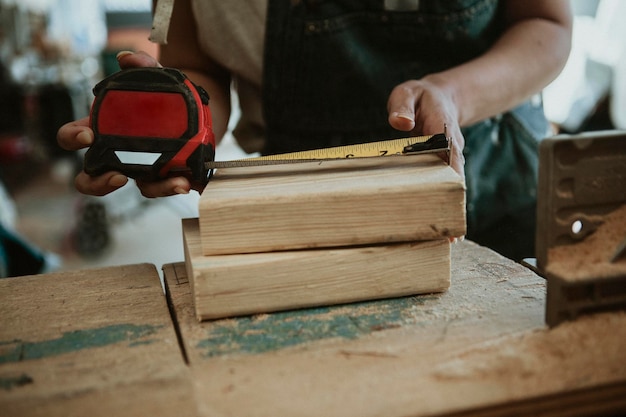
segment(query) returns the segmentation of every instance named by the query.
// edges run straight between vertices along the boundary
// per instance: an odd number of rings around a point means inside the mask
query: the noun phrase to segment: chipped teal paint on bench
[[[2,353],[0,353],[0,363],[17,362],[35,359],[39,359],[73,352],[127,342],[129,347],[140,344],[151,343],[151,340],[146,338],[156,333],[157,330],[164,326],[126,324],[117,324],[97,328],[77,330],[63,333],[61,337],[53,339],[34,342],[20,340],[0,341],[0,346]]]
[[[413,314],[415,306],[437,298],[435,295],[416,297],[407,297],[357,303],[345,305],[298,310],[215,321],[205,325],[206,337],[198,341],[196,347],[206,358],[228,354],[257,354],[299,345],[319,340],[335,338],[354,339],[381,330],[397,327],[414,320]]]
[[[523,266],[508,260],[487,249],[466,241],[452,246],[451,274],[453,281],[449,290],[439,293],[387,299],[342,305],[298,310],[200,322],[195,315],[192,292],[184,263],[168,264],[163,268],[168,298],[182,337],[186,355],[190,363],[233,355],[260,355],[277,353],[284,349],[305,349],[327,341],[334,345],[351,345],[376,333],[398,328],[394,334],[411,334],[410,338],[428,338],[431,342],[437,338],[445,338],[449,326],[465,328],[485,335],[511,332],[542,324],[545,305],[545,280]]]

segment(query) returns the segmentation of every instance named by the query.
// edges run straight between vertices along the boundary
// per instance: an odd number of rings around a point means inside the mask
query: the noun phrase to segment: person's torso
[[[490,46],[501,32],[497,0],[306,0],[294,1],[276,0],[247,2],[244,7],[238,2],[195,0],[193,4],[201,47],[212,59],[232,72],[243,113],[234,134],[246,151],[280,152],[299,149],[376,140],[405,135],[388,127],[386,106],[388,95],[397,84],[462,63],[481,54]]]
[[[311,0],[293,1],[269,0],[266,29],[263,84],[264,116],[267,127],[267,144],[264,151],[270,153],[361,142],[405,136],[406,132],[395,131],[388,125],[387,100],[393,88],[404,81],[421,78],[427,74],[443,70],[477,57],[489,48],[500,34],[499,6],[497,0],[467,0],[447,1],[421,0]]]

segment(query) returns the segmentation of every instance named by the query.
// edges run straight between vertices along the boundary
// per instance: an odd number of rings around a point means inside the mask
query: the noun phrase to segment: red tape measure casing
[[[205,168],[205,162],[214,160],[215,144],[208,95],[202,88],[192,83],[181,71],[171,68],[154,68],[150,67],[122,70],[108,77],[96,85],[93,91],[95,96],[90,117],[90,124],[95,136],[94,142],[85,155],[84,168],[89,175],[96,176],[109,171],[118,171],[132,178],[145,181],[153,181],[173,176],[185,176],[195,182],[204,183],[208,181],[209,173]],[[152,163],[125,163],[120,158],[120,154],[127,152],[152,154],[156,160]]]

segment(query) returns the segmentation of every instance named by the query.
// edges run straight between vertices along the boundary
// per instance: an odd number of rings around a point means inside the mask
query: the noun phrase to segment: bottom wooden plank
[[[195,414],[188,368],[183,359],[156,268],[149,263],[6,279],[0,279],[0,416],[127,416],[150,415],[154,416],[191,415]]]
[[[184,219],[183,226],[187,271],[192,280],[193,295],[197,319],[202,320],[301,308],[445,291],[450,286],[450,242],[446,239],[421,242],[371,246],[228,255],[202,256],[198,219]]]

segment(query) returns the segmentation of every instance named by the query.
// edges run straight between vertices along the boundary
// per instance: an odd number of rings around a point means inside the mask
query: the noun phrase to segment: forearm
[[[170,25],[167,44],[159,46],[159,60],[162,65],[176,68],[182,71],[196,84],[204,88],[210,96],[210,106],[213,122],[213,130],[218,143],[226,132],[231,111],[230,90],[230,73],[216,63],[202,51],[197,38],[195,21],[189,0],[180,0],[175,2]]]
[[[184,68],[178,68],[185,73],[196,85],[200,85],[209,93],[210,99],[209,103],[211,111],[213,126],[212,127],[217,143],[220,142],[227,130],[231,110],[230,91],[229,84],[225,85],[208,76],[203,72],[191,69]]]
[[[458,110],[459,125],[466,126],[514,107],[542,89],[557,76],[565,64],[570,50],[571,27],[566,17],[559,21],[543,18],[531,18],[518,20],[512,23],[499,40],[483,55],[460,66],[438,73],[427,76],[425,80],[434,84],[445,90],[450,95]]]

